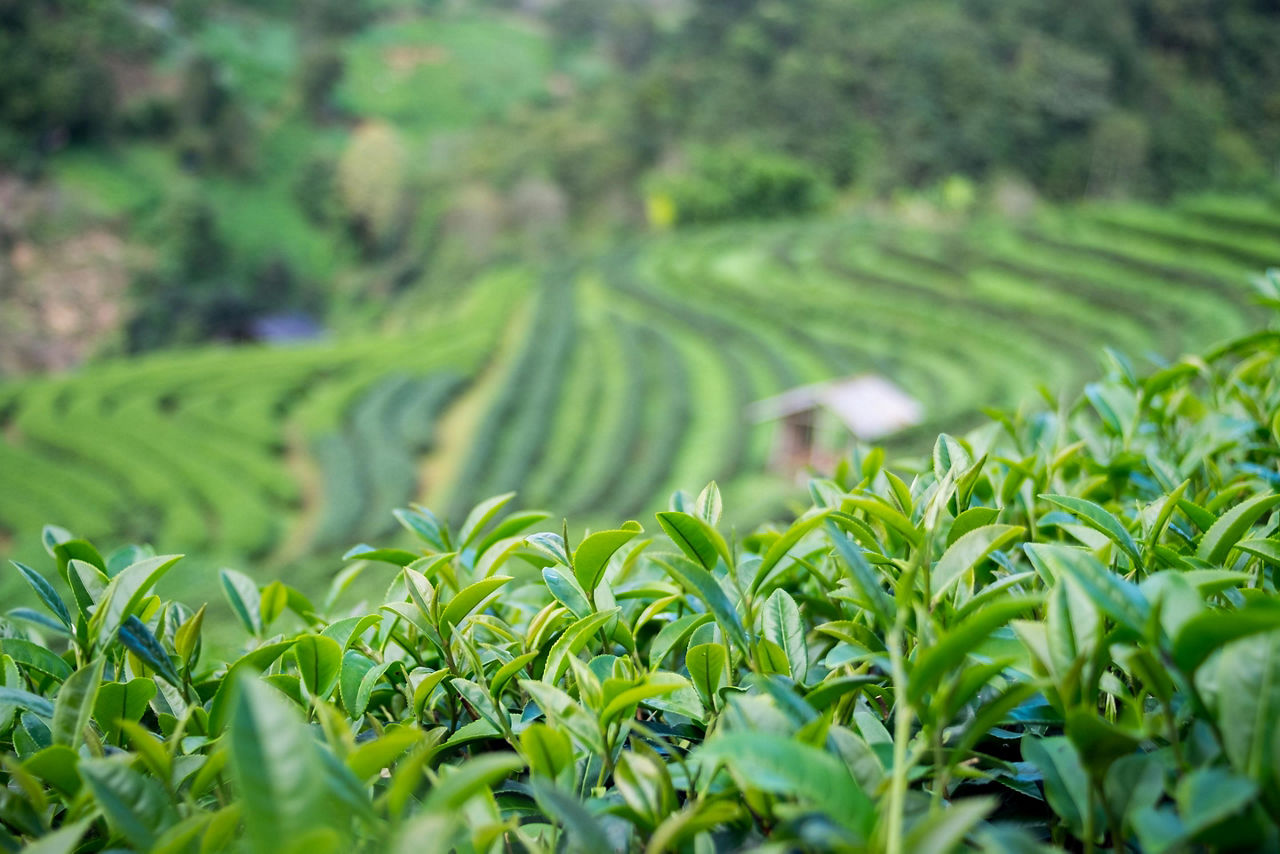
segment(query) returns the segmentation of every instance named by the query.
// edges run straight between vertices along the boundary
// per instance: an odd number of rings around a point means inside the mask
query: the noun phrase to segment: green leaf
[[[1260,518],[1271,509],[1280,504],[1280,494],[1267,494],[1257,496],[1236,506],[1219,518],[1203,536],[1197,549],[1197,556],[1211,564],[1222,564],[1231,550]]]
[[[919,546],[923,541],[923,532],[900,511],[881,498],[869,495],[857,495],[844,497],[841,508],[846,512],[856,509],[864,511],[870,516],[881,521],[888,529],[896,533],[914,548]]]
[[[391,766],[397,758],[416,745],[424,741],[424,732],[416,727],[408,726],[398,726],[389,729],[378,738],[360,745],[346,757],[346,765],[359,780],[368,783],[378,776],[382,770]]]
[[[953,545],[959,538],[973,530],[993,524],[999,515],[999,510],[995,508],[976,506],[967,509],[960,513],[952,523],[948,531],[947,542],[947,547]]]
[[[819,712],[824,711],[846,695],[866,685],[878,685],[884,682],[883,677],[866,674],[862,675],[828,678],[810,690],[805,696],[805,701],[815,710]]]
[[[95,606],[100,601],[110,582],[110,578],[98,567],[84,561],[74,559],[69,561],[66,567],[66,577],[80,612],[87,619]]]
[[[570,840],[565,850],[582,854],[593,854],[615,850],[601,822],[579,801],[559,789],[540,780],[530,782],[530,788],[538,805],[544,812],[566,828]]]
[[[791,677],[798,683],[803,684],[808,674],[808,652],[804,628],[799,609],[794,600],[785,590],[777,589],[770,596],[763,607],[763,636],[782,649],[788,662]]]
[[[53,743],[77,748],[82,739],[83,733],[91,718],[99,688],[105,659],[100,656],[72,674],[64,681],[57,694],[51,728]]]
[[[151,701],[157,693],[157,686],[152,679],[139,677],[125,683],[115,682],[106,682],[100,686],[94,705],[93,715],[97,723],[104,731],[110,741],[118,743],[120,731],[120,721],[136,722],[141,719]]]
[[[354,650],[348,650],[344,656],[339,682],[339,693],[346,711],[353,718],[359,718],[364,709],[357,710],[359,692],[365,675],[375,667],[375,663],[364,655]]]
[[[325,825],[326,813],[322,784],[326,773],[316,745],[290,702],[268,685],[254,677],[243,675],[238,678],[226,739],[229,753],[228,766],[240,796],[247,833],[253,849],[260,852],[277,852],[281,840],[289,840]]]
[[[372,695],[373,689],[381,678],[393,667],[404,667],[401,662],[392,660],[376,664],[363,673],[356,691],[355,700],[349,705],[348,710],[353,718],[359,718],[367,711]]]
[[[999,525],[989,525],[968,532],[955,541],[944,553],[934,566],[931,574],[932,600],[936,605],[967,572],[971,571],[994,551],[1001,549],[1025,533],[1025,528],[1019,526]]]
[[[447,810],[457,810],[474,796],[526,766],[524,760],[515,753],[504,752],[483,754],[473,757],[447,775],[442,774],[422,805],[424,811]]]
[[[917,703],[925,694],[934,690],[943,676],[956,671],[969,653],[985,640],[996,629],[1008,623],[1011,619],[1040,604],[1042,597],[1036,596],[995,599],[962,620],[934,642],[919,652],[909,671],[907,696],[910,702]]]
[[[942,481],[948,472],[954,469],[964,470],[973,464],[972,456],[961,441],[946,433],[941,433],[934,442],[932,458],[934,476],[936,480]]]
[[[828,509],[811,511],[792,523],[782,535],[770,545],[761,560],[751,585],[751,592],[755,594],[763,589],[773,570],[798,542],[829,518],[832,512]]]
[[[694,644],[686,651],[685,664],[691,680],[703,703],[710,709],[718,708],[717,697],[720,689],[727,684],[728,656],[724,645],[714,642]]]
[[[260,674],[273,664],[294,644],[294,639],[265,645],[247,653],[231,664],[219,685],[209,709],[209,732],[215,735],[221,733],[230,714],[236,693],[237,680],[243,674]]]
[[[1280,540],[1274,539],[1251,539],[1238,542],[1235,546],[1241,551],[1252,555],[1275,567],[1280,567]]]
[[[1068,546],[1034,543],[1023,548],[1037,569],[1051,578],[1066,577],[1078,584],[1101,611],[1138,636],[1142,636],[1150,614],[1150,606],[1138,587],[1109,570],[1088,552]]]
[[[739,614],[712,574],[691,561],[679,557],[670,562],[654,559],[664,570],[685,589],[691,591],[705,604],[727,636],[734,640],[745,653],[749,651],[750,643]]]
[[[411,509],[397,509],[392,511],[394,516],[404,528],[417,536],[438,552],[444,552],[449,551],[449,546],[447,532],[433,513],[425,508],[415,507]]]
[[[264,628],[271,625],[284,611],[288,604],[289,596],[289,590],[283,583],[277,580],[266,584],[261,591],[259,601],[259,611]]]
[[[441,669],[426,675],[414,690],[413,706],[415,718],[420,718],[423,714],[426,705],[435,689],[446,679],[452,676],[448,670]]]
[[[678,800],[669,774],[660,756],[649,752],[641,742],[633,742],[633,750],[623,753],[615,767],[614,776],[615,788],[646,829],[656,828],[664,818],[676,810]]]
[[[567,627],[548,652],[541,680],[553,685],[558,682],[569,666],[568,658],[577,654],[586,644],[594,633],[598,631],[618,615],[619,609],[616,608],[592,614],[581,619]]]
[[[723,504],[720,491],[715,481],[711,481],[702,491],[696,499],[693,512],[699,518],[714,528],[718,523],[723,511]]]
[[[201,645],[201,633],[207,605],[202,605],[199,610],[181,625],[175,633],[174,643],[175,649],[181,661],[188,667],[193,666],[198,655]]]
[[[893,622],[894,606],[893,601],[881,586],[874,569],[870,565],[859,547],[855,544],[832,522],[828,520],[826,527],[828,537],[840,558],[848,577],[870,609],[880,626],[888,628]]]
[[[520,532],[549,518],[550,514],[544,511],[532,510],[512,513],[499,522],[489,533],[485,535],[476,547],[477,554],[483,554],[503,540],[512,539],[518,542]]]
[[[464,588],[455,595],[444,608],[440,627],[443,638],[447,641],[451,634],[451,629],[463,621],[467,616],[500,588],[512,580],[509,576],[494,576],[476,582]]]
[[[148,558],[131,565],[112,578],[101,598],[98,608],[89,620],[88,635],[97,644],[109,643],[125,619],[135,613],[143,599],[160,579],[181,559],[181,554]]]
[[[1074,745],[1083,764],[1098,776],[1105,774],[1110,765],[1120,757],[1133,754],[1142,742],[1142,734],[1130,732],[1098,715],[1093,709],[1075,708],[1067,711],[1065,723],[1067,735]]]
[[[0,686],[0,703],[21,709],[46,720],[51,720],[55,711],[54,704],[45,698],[21,689],[4,686]]]
[[[864,840],[869,838],[876,817],[874,804],[858,785],[842,762],[826,751],[785,737],[764,732],[737,732],[719,735],[704,743],[693,752],[703,766],[725,765],[731,769],[740,786],[796,799],[814,805]]]
[[[656,514],[657,520],[670,539],[692,560],[706,570],[713,570],[719,560],[723,560],[726,566],[733,566],[727,544],[722,535],[704,520],[688,513],[677,511],[664,511]]]
[[[1107,770],[1104,782],[1104,793],[1113,815],[1119,817],[1125,825],[1131,824],[1134,814],[1142,810],[1155,807],[1164,794],[1164,768],[1155,754],[1134,754],[1116,759]]]
[[[1087,817],[1093,809],[1092,826],[1099,829],[1103,826],[1101,810],[1090,803],[1088,776],[1073,746],[1066,737],[1039,738],[1027,733],[1021,741],[1022,757],[1033,765],[1042,773],[1045,795],[1049,805],[1079,839],[1083,835]]]
[[[460,545],[459,550],[465,549],[473,541],[500,510],[514,498],[516,493],[510,492],[492,497],[475,506],[466,517],[458,535]]]
[[[428,618],[416,604],[405,602],[391,602],[381,606],[382,610],[390,612],[405,621],[425,637],[434,638],[438,636],[432,624],[428,622]]]
[[[1267,785],[1277,772],[1271,763],[1272,741],[1280,730],[1280,630],[1235,641],[1224,647],[1214,669],[1217,685],[1218,725],[1226,755],[1235,769],[1261,785]]]
[[[993,797],[971,797],[954,801],[944,809],[929,812],[913,826],[903,841],[903,850],[913,852],[948,852],[955,851],[980,822],[993,812],[999,802]]]
[[[257,586],[252,579],[242,573],[228,569],[222,569],[219,573],[220,582],[225,595],[232,609],[247,632],[255,636],[260,636],[263,628],[260,612],[260,593]]]
[[[158,833],[177,819],[162,783],[132,769],[124,758],[109,758],[80,760],[79,769],[82,777],[113,832],[121,836],[137,849],[145,850],[151,848]]]
[[[80,758],[78,751],[65,744],[54,744],[39,751],[22,762],[22,769],[43,781],[48,783],[62,793],[75,798],[82,786],[82,780],[78,769]]]
[[[684,643],[692,632],[698,627],[714,620],[714,616],[709,613],[691,613],[678,618],[664,626],[650,644],[649,655],[649,665],[651,670],[658,669],[671,650]]]
[[[1204,767],[1195,769],[1179,780],[1175,793],[1175,799],[1188,836],[1195,837],[1242,813],[1258,797],[1258,788],[1252,781],[1221,768]]]
[[[343,650],[338,641],[322,635],[305,635],[297,639],[292,650],[301,680],[311,696],[322,700],[327,699],[336,685],[342,668]]]
[[[599,531],[588,536],[580,543],[573,556],[573,570],[576,578],[583,591],[590,595],[602,580],[610,560],[616,551],[636,536],[642,529],[639,524],[634,522],[617,530]]]
[[[34,570],[19,562],[11,561],[12,565],[16,568],[46,607],[67,627],[71,628],[73,624],[69,611],[54,589],[44,577]]]
[[[77,849],[81,839],[93,821],[93,817],[88,817],[64,824],[56,830],[32,841],[22,849],[22,854],[73,854]]]
[[[72,669],[63,659],[44,647],[20,638],[2,638],[0,642],[0,651],[8,655],[19,665],[49,676],[59,681],[65,680],[72,673]]]
[[[572,743],[568,735],[562,731],[547,724],[539,722],[526,727],[519,736],[520,749],[527,761],[531,774],[543,776],[554,779],[565,769],[573,765],[574,755]]]
[[[375,562],[383,562],[402,567],[407,566],[423,556],[419,553],[415,553],[404,549],[388,548],[377,549],[361,543],[343,554],[343,560],[355,560]]]
[[[515,657],[501,666],[490,680],[489,689],[494,697],[498,697],[510,680],[523,670],[541,654],[541,650],[534,650]]]
[[[707,838],[703,833],[736,824],[746,812],[740,803],[703,798],[687,803],[683,809],[668,816],[654,832],[646,849],[646,854],[684,850],[683,845],[694,840]]]
[[[537,532],[526,537],[525,541],[539,552],[559,564],[566,567],[570,566],[571,560],[565,545],[564,539],[560,534],[551,532]]]
[[[649,699],[674,693],[689,687],[689,682],[678,674],[665,672],[645,675],[636,683],[614,694],[605,691],[605,706],[599,718],[605,726],[621,715],[632,714],[637,705]]]
[[[1065,509],[1082,520],[1088,526],[1102,533],[1114,542],[1127,553],[1136,565],[1141,563],[1141,556],[1137,544],[1132,536],[1112,514],[1096,503],[1072,496],[1049,494],[1041,494],[1040,498]]]
[[[547,567],[542,570],[542,578],[555,599],[565,606],[576,617],[582,618],[592,613],[592,606],[585,594],[573,579],[560,568],[556,567]]]
[[[1172,655],[1175,663],[1186,673],[1192,673],[1217,650],[1236,640],[1264,632],[1280,629],[1280,606],[1267,602],[1247,606],[1237,610],[1207,610],[1194,615],[1183,623],[1173,641]]]
[[[189,854],[198,839],[206,850],[219,850],[215,834],[209,832],[217,813],[200,811],[193,813],[175,824],[159,836],[155,845],[148,854]],[[225,840],[222,847],[229,847],[229,840]],[[237,805],[223,809],[238,809]]]
[[[66,530],[47,525],[42,533],[46,544],[46,548],[59,562],[60,571],[64,569],[64,565],[75,559],[92,565],[109,576],[116,575],[121,568],[114,563],[110,566],[103,559],[99,551],[90,543],[83,539],[73,538]],[[127,558],[139,550],[124,548],[112,556],[115,559],[122,551]],[[48,538],[56,529],[57,534],[52,540]],[[50,549],[50,542],[55,543]]]
[[[320,633],[338,642],[344,653],[351,644],[362,636],[368,629],[377,625],[381,622],[381,615],[366,615],[362,616],[354,616],[333,622]]]

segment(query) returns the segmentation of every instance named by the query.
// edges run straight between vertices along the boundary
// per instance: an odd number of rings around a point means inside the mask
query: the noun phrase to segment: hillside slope
[[[564,269],[491,274],[398,333],[291,348],[208,349],[95,366],[69,377],[0,386],[0,522],[7,554],[29,560],[41,547],[30,533],[52,520],[87,536],[159,541],[249,565],[291,565],[313,552],[388,533],[389,508],[419,497],[456,519],[483,496],[519,489],[523,506],[551,505],[584,521],[640,514],[659,506],[672,491],[717,479],[746,524],[780,507],[787,486],[763,474],[772,427],[746,424],[744,409],[753,401],[800,384],[870,370],[885,374],[923,401],[928,419],[920,434],[972,417],[980,405],[1014,405],[1042,386],[1055,393],[1073,390],[1092,369],[1098,348],[1107,343],[1140,361],[1163,358],[1234,335],[1250,324],[1249,272],[1280,263],[1280,210],[1248,200],[1198,197],[1166,210],[1130,205],[1096,205],[1051,213],[1029,226],[978,224],[928,229],[867,219],[730,226],[651,240]]]

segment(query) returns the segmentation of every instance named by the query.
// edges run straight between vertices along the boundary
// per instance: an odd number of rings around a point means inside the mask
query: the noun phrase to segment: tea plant
[[[243,649],[224,657],[201,643],[207,612],[160,598],[156,584],[182,571],[178,559],[133,546],[107,555],[58,527],[44,529],[54,572],[16,566],[45,607],[7,612],[0,655],[0,848],[39,851],[598,851],[843,850],[847,851],[1256,850],[1280,847],[1280,537],[1280,331],[1263,331],[1141,377],[1119,356],[1075,404],[1001,415],[964,437],[940,435],[929,461],[891,465],[882,450],[868,450],[809,488],[811,506],[791,521],[741,536],[724,529],[719,489],[677,495],[653,521],[586,533],[536,531],[548,514],[508,511],[511,494],[483,501],[456,527],[418,506],[395,513],[419,543],[414,550],[359,546],[320,602],[277,580],[263,585],[228,569],[220,580],[245,637]],[[379,607],[344,605],[357,576],[382,575],[388,590]]]

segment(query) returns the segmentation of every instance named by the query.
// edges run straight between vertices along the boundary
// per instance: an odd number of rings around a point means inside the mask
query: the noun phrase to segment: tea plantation
[[[65,530],[46,528],[44,556],[14,570],[39,607],[8,609],[0,642],[0,849],[38,851],[1260,851],[1280,848],[1280,331],[1274,325],[1148,373],[1120,358],[1073,403],[996,415],[962,436],[941,434],[928,458],[891,462],[882,449],[863,451],[828,478],[811,480],[808,509],[740,537],[723,522],[728,501],[713,482],[697,496],[675,493],[665,511],[585,535],[531,531],[543,514],[511,513],[509,495],[480,502],[456,525],[425,509],[396,512],[410,548],[359,548],[318,598],[284,582],[220,573],[222,597],[237,617],[237,649],[225,658],[212,649],[204,607],[157,594],[161,580],[188,588],[193,570],[177,558],[130,546],[105,553]],[[493,395],[492,412],[536,432],[503,441],[481,431],[465,482],[479,489],[516,467],[583,501],[623,489],[639,505],[669,475],[644,431],[675,423],[669,441],[704,430],[699,378],[667,382],[700,346],[720,355],[734,395],[754,392],[810,370],[750,306],[804,311],[799,294],[734,273],[744,244],[713,234],[688,246],[704,253],[698,266],[655,251],[635,259],[634,279],[583,286],[576,301],[562,284],[523,321],[548,346],[523,349]],[[295,497],[263,466],[279,433],[228,435],[230,408],[243,406],[247,425],[297,409],[296,429],[331,430],[356,460],[345,463],[352,483],[426,435],[387,401],[412,401],[403,411],[430,414],[449,396],[453,380],[384,375],[397,357],[423,366],[423,376],[475,371],[472,343],[444,319],[405,342],[345,351],[346,362],[309,352],[203,357],[225,369],[193,384],[197,395],[152,364],[158,398],[136,406],[104,370],[95,383],[66,385],[51,425],[74,423],[81,395],[107,408],[92,439],[137,450],[132,489],[190,490],[191,501],[161,516],[169,536],[218,518],[217,537],[244,537],[244,547],[263,548],[271,534],[248,523]],[[874,323],[835,319],[795,352],[872,358],[872,352],[949,388],[901,348],[936,322],[984,337],[970,352],[973,382],[955,389],[944,405],[954,414],[973,404],[967,395],[1016,387],[1016,371],[996,369],[1064,333],[1049,324],[1025,334],[984,332],[982,313],[937,284],[932,317],[924,298],[905,299],[891,336],[873,337]],[[1165,226],[1217,246],[1214,230],[1192,219],[1132,218],[1129,210],[1020,238],[1051,247],[1037,265],[1091,246],[1100,275],[1158,261]],[[769,257],[750,266],[800,275],[876,317],[874,289],[853,287],[862,260],[843,232],[766,231]],[[1000,282],[1028,282],[997,264],[1007,246],[995,240],[974,245],[964,276],[917,244],[877,245],[882,277],[897,262],[978,291]],[[573,480],[574,463],[599,465],[584,428],[560,437],[566,407],[595,426],[616,407],[635,414],[608,423],[614,443],[631,442],[629,476],[601,466],[588,483]],[[1071,300],[1079,337],[1132,328],[1106,301],[1141,305],[1137,292],[1081,286]],[[570,407],[528,405],[585,371],[583,351],[607,374]],[[66,509],[84,492],[102,514],[112,509],[112,480],[84,475]],[[1181,278],[1226,272],[1217,249],[1182,257]],[[704,276],[724,292],[692,307],[675,283]],[[185,447],[161,427],[207,419],[209,439]],[[354,603],[358,575],[386,590],[381,607]],[[277,383],[267,401],[215,391],[250,382]],[[224,497],[237,482],[255,484],[263,506],[242,507]],[[1260,280],[1266,309],[1280,310],[1280,274]],[[1169,276],[1169,304],[1206,306]],[[751,460],[751,439],[729,447],[718,464]],[[1010,299],[1032,299],[1036,286],[999,284]],[[655,403],[628,403],[632,375]],[[678,323],[656,328],[642,322],[668,311]],[[1153,335],[1134,339],[1154,348],[1169,343]]]
[[[1106,344],[1139,358],[1169,356],[1240,331],[1250,323],[1248,273],[1280,261],[1280,210],[1263,202],[1198,197],[1171,209],[1097,205],[1058,212],[1031,225],[904,229],[870,219],[731,226],[652,240],[547,275],[515,270],[489,275],[392,332],[287,348],[215,348],[90,367],[68,378],[0,385],[0,524],[10,556],[30,560],[42,550],[33,532],[50,520],[89,537],[113,536],[172,545],[237,565],[290,567],[291,577],[328,571],[307,556],[388,533],[390,508],[417,498],[455,521],[485,496],[518,489],[524,507],[546,506],[588,523],[655,510],[673,490],[715,479],[723,485],[735,522],[750,525],[782,507],[787,487],[762,474],[773,427],[747,424],[743,411],[751,402],[804,383],[873,369],[895,380],[924,403],[929,423],[913,436],[971,423],[979,406],[1014,404],[1043,386],[1057,393],[1078,386]]]

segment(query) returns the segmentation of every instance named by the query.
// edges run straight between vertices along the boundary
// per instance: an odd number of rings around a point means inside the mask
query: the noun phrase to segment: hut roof
[[[886,378],[875,374],[862,374],[848,378],[798,387],[752,404],[748,410],[749,417],[756,421],[774,420],[821,408],[830,411],[859,439],[874,440],[920,423],[923,416],[923,407],[918,401]]]

